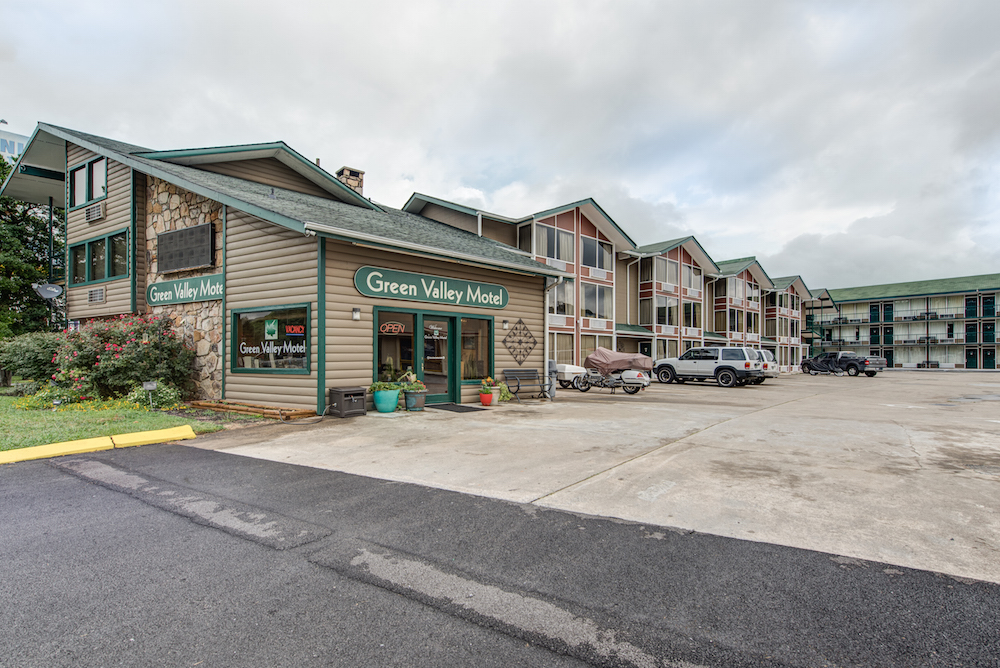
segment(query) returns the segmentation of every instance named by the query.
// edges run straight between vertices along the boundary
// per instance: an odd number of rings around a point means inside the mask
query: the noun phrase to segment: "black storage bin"
[[[334,387],[329,389],[329,415],[344,418],[362,415],[366,415],[366,387]]]

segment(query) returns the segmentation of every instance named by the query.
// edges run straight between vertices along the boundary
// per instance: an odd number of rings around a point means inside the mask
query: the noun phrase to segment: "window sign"
[[[309,343],[307,334],[309,319],[309,305],[292,305],[279,307],[234,311],[233,316],[234,341],[232,348],[232,368],[234,372],[309,374]]]
[[[505,308],[509,299],[508,291],[502,285],[466,281],[457,279],[365,266],[357,270],[354,280],[355,286],[361,294],[369,297],[404,300],[499,309]]]

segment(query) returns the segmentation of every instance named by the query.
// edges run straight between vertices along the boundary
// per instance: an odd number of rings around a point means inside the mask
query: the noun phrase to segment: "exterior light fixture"
[[[502,328],[505,330],[509,329],[509,321],[507,320],[503,320],[502,324]]]
[[[355,321],[360,321],[361,319],[361,309],[358,307],[354,307],[352,311],[352,320]]]

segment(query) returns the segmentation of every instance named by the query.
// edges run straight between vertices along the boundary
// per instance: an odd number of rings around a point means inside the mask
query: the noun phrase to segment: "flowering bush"
[[[76,332],[64,332],[58,349],[51,360],[57,367],[52,379],[80,393],[82,398],[112,397],[124,395],[145,380],[158,379],[164,384],[183,389],[189,386],[194,352],[187,348],[172,330],[170,319],[154,316],[137,316],[125,315],[118,318],[91,322]]]
[[[491,393],[493,388],[497,386],[496,381],[491,377],[487,377],[482,380],[480,391],[480,393]]]

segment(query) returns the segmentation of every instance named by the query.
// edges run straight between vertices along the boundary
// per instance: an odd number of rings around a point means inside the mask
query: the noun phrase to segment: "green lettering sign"
[[[146,290],[146,303],[151,306],[187,303],[219,299],[223,298],[225,291],[225,286],[222,274],[214,274],[206,276],[168,281],[162,281],[148,284]]]
[[[485,308],[504,309],[509,301],[508,291],[503,286],[489,283],[473,282],[444,277],[365,266],[356,271],[354,281],[357,290],[363,295],[376,298],[395,299]]]

